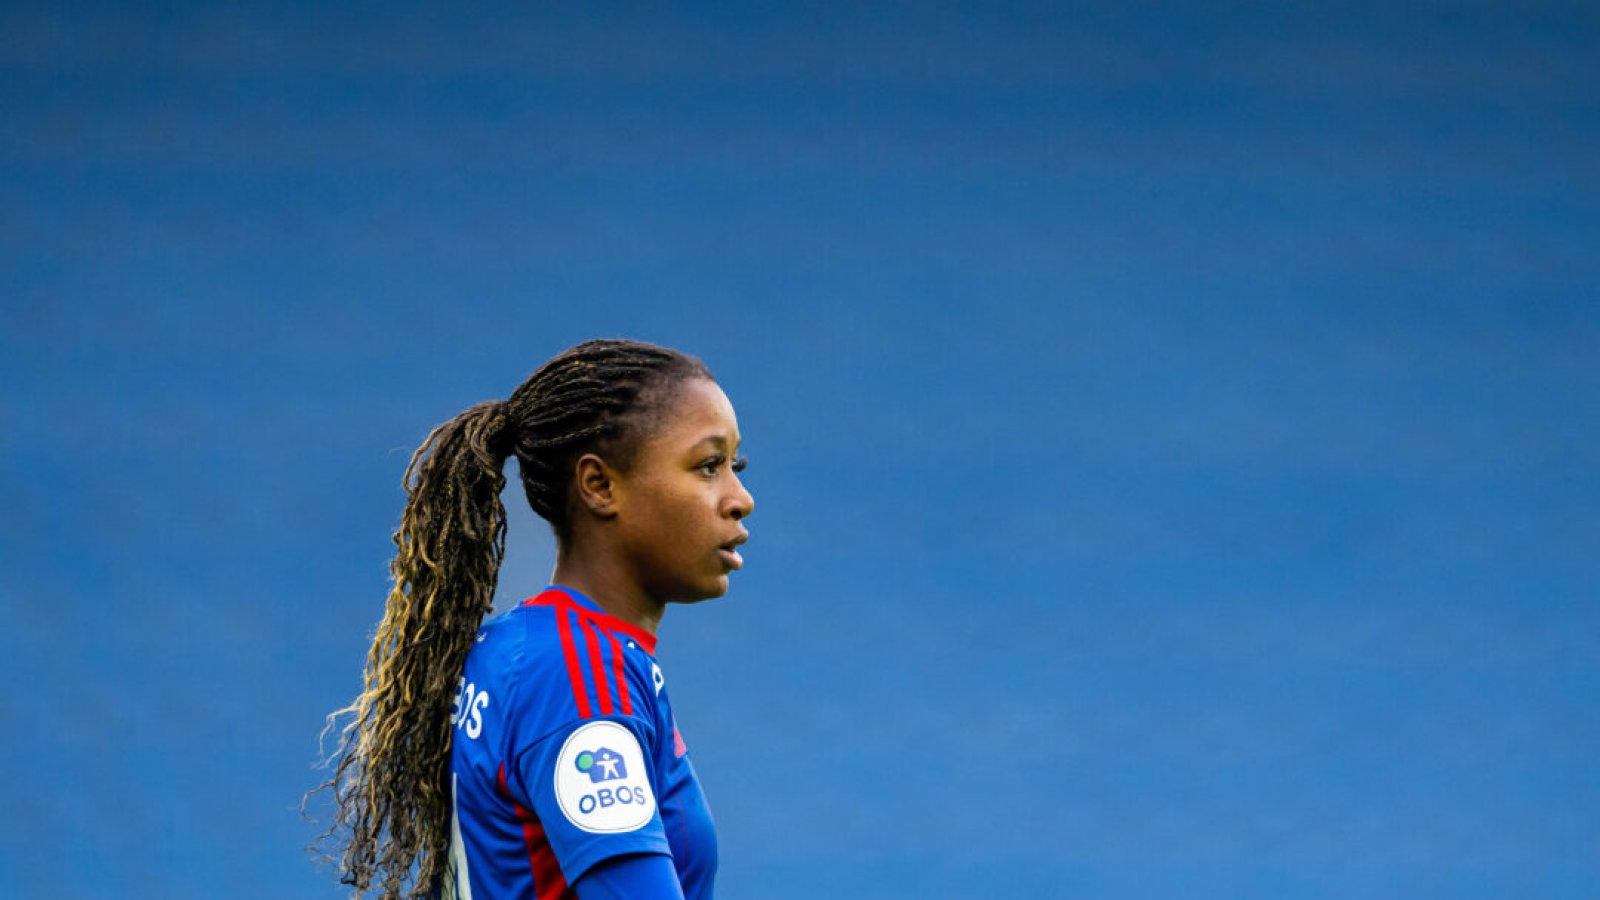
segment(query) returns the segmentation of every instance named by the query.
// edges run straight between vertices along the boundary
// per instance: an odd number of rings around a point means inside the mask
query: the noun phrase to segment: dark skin
[[[741,521],[753,511],[754,499],[741,483],[740,437],[733,407],[715,381],[696,378],[677,386],[665,424],[642,440],[631,467],[624,472],[594,453],[583,454],[574,464],[574,478],[569,491],[570,537],[559,546],[552,584],[571,587],[595,600],[610,615],[655,634],[667,603],[696,601],[722,596],[728,589],[728,573],[743,564],[735,548],[749,537]]]

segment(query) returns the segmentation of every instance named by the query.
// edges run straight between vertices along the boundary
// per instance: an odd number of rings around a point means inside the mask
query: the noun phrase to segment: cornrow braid
[[[585,452],[598,452],[619,469],[627,470],[642,438],[657,428],[667,406],[659,394],[691,378],[713,378],[700,360],[667,348],[630,341],[594,340],[576,346],[550,360],[507,400],[516,428],[514,446],[529,507],[551,524],[559,539],[568,537],[567,493],[573,462]]]
[[[568,485],[576,458],[596,451],[621,470],[630,467],[642,439],[660,425],[670,392],[687,379],[712,377],[702,362],[691,356],[648,343],[610,339],[584,342],[549,360],[504,401],[481,402],[432,431],[413,455],[403,479],[408,499],[394,540],[393,585],[364,667],[364,691],[348,706],[329,716],[329,728],[345,716],[332,777],[307,795],[331,789],[336,807],[333,822],[318,844],[359,898],[375,890],[381,898],[422,897],[430,894],[444,870],[450,832],[450,707],[466,657],[484,615],[490,610],[505,549],[504,464],[509,454],[517,456],[525,495],[533,510],[548,521],[561,541],[569,540]]]

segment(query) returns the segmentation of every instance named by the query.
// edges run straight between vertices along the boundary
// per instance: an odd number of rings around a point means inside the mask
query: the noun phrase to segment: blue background
[[[4,675],[0,895],[335,897],[343,890],[302,853],[319,828],[299,818],[324,714],[350,700],[382,602],[406,459],[430,428],[477,401],[505,396],[542,361],[578,339],[621,334],[674,345],[706,358],[739,408],[757,503],[747,561],[727,599],[668,613],[661,656],[721,830],[723,897],[1592,897],[1600,895],[1600,297],[1600,14],[1591,3],[1099,3],[746,7],[297,4],[6,4],[0,15],[0,675]],[[501,589],[506,604],[543,586],[552,560],[547,530],[517,502]]]

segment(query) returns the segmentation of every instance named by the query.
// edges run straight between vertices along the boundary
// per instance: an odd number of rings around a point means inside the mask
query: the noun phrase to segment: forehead
[[[709,439],[719,439],[735,447],[739,441],[737,421],[731,402],[715,382],[700,378],[685,381],[676,391],[662,423],[649,443],[666,445],[676,450],[688,449]]]

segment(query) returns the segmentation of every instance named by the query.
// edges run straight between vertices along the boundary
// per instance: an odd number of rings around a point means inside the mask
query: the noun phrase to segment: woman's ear
[[[615,473],[605,461],[593,453],[585,453],[575,463],[575,488],[578,501],[592,514],[606,519],[616,515],[615,506]]]

